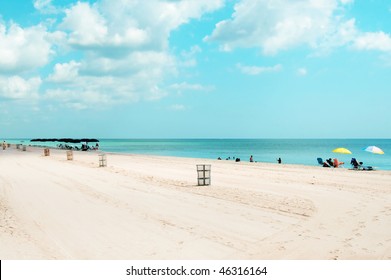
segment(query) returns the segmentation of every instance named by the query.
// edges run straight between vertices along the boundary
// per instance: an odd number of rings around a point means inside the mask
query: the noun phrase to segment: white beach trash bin
[[[202,165],[197,165],[197,178],[198,186],[203,186],[212,184],[211,183],[211,165],[205,164],[200,164]]]
[[[99,154],[99,167],[106,167],[107,165],[107,161],[106,154]]]
[[[67,160],[73,160],[73,151],[67,151],[66,153],[67,157]]]

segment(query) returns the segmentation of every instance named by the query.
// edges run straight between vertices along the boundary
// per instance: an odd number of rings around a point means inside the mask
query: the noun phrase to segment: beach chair
[[[317,158],[318,163],[323,167],[331,167],[330,164],[325,161],[324,162],[322,158]]]
[[[351,162],[351,164],[353,168],[354,169],[358,170],[362,168],[362,163],[360,163],[355,159],[357,158],[352,158],[350,164]]]
[[[352,158],[350,164],[351,162],[351,164],[353,168],[351,169],[356,170],[362,170],[371,171],[375,169],[371,166],[363,166],[363,162],[359,162],[355,159],[357,158]]]

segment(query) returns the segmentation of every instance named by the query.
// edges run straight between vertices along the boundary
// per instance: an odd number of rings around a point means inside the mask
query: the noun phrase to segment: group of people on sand
[[[328,167],[328,168],[332,167],[337,168],[344,164],[344,162],[341,162],[337,159],[336,158],[332,159],[331,158],[327,159],[324,161],[320,158],[318,158],[318,162],[324,167]],[[374,169],[370,166],[363,166],[363,162],[359,162],[356,158],[352,158],[350,162],[350,163],[355,170],[372,170]]]
[[[83,143],[81,149],[82,151],[95,150],[99,150],[99,145],[97,142],[95,146],[89,146],[88,143]]]
[[[95,146],[89,146],[88,143],[82,143],[81,147],[80,148],[77,146],[73,146],[66,144],[60,144],[56,146],[61,149],[74,150],[88,151],[89,150],[99,150],[99,145],[97,142]]]
[[[280,156],[277,160],[276,158],[278,164],[281,164],[282,162],[282,160]],[[249,160],[250,162],[254,162],[254,160],[253,155],[251,155]]]
[[[249,159],[250,162],[255,162],[252,154]],[[237,158],[233,157],[232,159],[236,161],[236,162],[240,162],[240,158]],[[278,164],[281,164],[282,162],[281,158],[278,158],[277,161]],[[227,157],[226,160],[230,160],[231,158],[232,157]],[[221,157],[216,158],[219,160],[222,160]]]
[[[227,160],[231,160],[231,159],[235,161],[236,162],[240,162],[240,158],[233,157],[231,158],[230,156],[225,159]],[[216,158],[219,160],[222,160],[222,158],[220,157]]]

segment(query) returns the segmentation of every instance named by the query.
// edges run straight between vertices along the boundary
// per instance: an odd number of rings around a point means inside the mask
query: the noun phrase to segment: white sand
[[[98,167],[98,152],[75,152],[73,161],[66,161],[66,150],[52,150],[49,157],[43,156],[43,149],[30,147],[24,152],[12,147],[0,153],[0,259],[391,259],[391,172],[381,171],[351,171],[346,168],[341,169],[241,162],[134,155],[107,155],[108,167]],[[207,187],[196,186],[196,164],[212,164],[212,185]]]

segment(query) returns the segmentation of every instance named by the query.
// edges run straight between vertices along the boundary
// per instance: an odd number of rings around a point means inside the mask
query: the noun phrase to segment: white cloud
[[[73,61],[55,65],[53,73],[48,77],[47,81],[53,84],[56,89],[49,89],[44,96],[48,99],[61,101],[62,104],[71,108],[81,108],[81,106],[73,106],[77,103],[84,104],[83,109],[87,108],[109,106],[126,102],[136,102],[140,100],[157,100],[163,98],[167,93],[158,86],[166,76],[175,71],[175,60],[169,55],[163,52],[142,51],[136,51],[123,58],[119,59],[109,58],[95,55],[79,62]],[[60,89],[55,85],[60,84]]]
[[[148,0],[150,1],[132,0],[123,0],[117,1],[107,0],[103,0],[91,5],[88,3],[80,2],[66,10],[66,16],[61,25],[62,28],[70,31],[69,42],[76,47],[85,48],[94,50],[111,48],[116,49],[127,48],[128,50],[146,48],[158,50],[164,49],[168,44],[168,39],[170,32],[191,19],[201,17],[204,13],[213,11],[223,6],[223,0],[204,0],[196,1],[192,0],[172,1]]]
[[[12,25],[8,28],[0,23],[0,72],[17,72],[34,70],[38,67],[41,67],[48,63],[51,52],[51,45],[48,41],[48,34],[43,26],[35,26],[27,28],[23,28],[16,24],[10,24]]]
[[[337,47],[341,46],[348,45],[353,41],[354,41],[360,32],[357,29],[355,25],[355,19],[350,19],[350,20],[340,23],[338,27],[335,32],[331,33],[328,38],[325,39],[324,43],[327,47],[327,43],[330,43],[329,47]]]
[[[76,62],[72,60],[68,63],[62,63],[64,64],[57,63],[54,67],[54,73],[49,76],[48,80],[50,81],[59,83],[68,82],[74,81],[75,78],[77,78],[79,69],[81,64]]]
[[[148,71],[143,71],[131,76],[122,76],[104,75],[100,76],[78,75],[72,79],[67,79],[73,76],[72,72],[74,70],[70,64],[61,65],[62,69],[51,77],[51,82],[61,83],[61,87],[53,86],[47,90],[44,96],[46,100],[57,102],[63,106],[82,109],[89,108],[97,109],[124,103],[135,102],[142,100],[159,100],[168,94],[156,84],[160,81],[155,77],[149,76]],[[74,104],[83,104],[83,108],[80,106],[74,106]]]
[[[50,18],[40,25],[31,27],[21,27],[14,23],[8,28],[0,23],[0,74],[10,75],[17,74],[23,76],[2,78],[1,96],[5,98],[30,98],[25,89],[30,88],[32,95],[37,96],[39,88],[45,91],[40,95],[53,105],[57,103],[70,108],[81,109],[142,100],[157,100],[167,95],[164,85],[165,78],[176,75],[178,66],[196,66],[196,55],[202,50],[196,45],[176,59],[168,47],[170,33],[181,25],[223,7],[225,0],[183,0],[179,1],[159,0],[120,0],[116,1],[100,0],[91,3],[84,1],[76,1],[65,9],[55,6],[53,0],[32,0],[36,10],[44,14],[56,13],[57,18]],[[43,67],[47,67],[40,73],[45,73],[44,86],[40,87],[34,80],[22,78],[39,72]],[[55,60],[51,73],[47,73],[50,59]],[[57,61],[55,55],[66,55]],[[188,90],[183,84],[181,90]],[[202,90],[193,86],[193,90]],[[63,14],[58,13],[62,10]]]
[[[42,82],[40,78],[36,77],[28,79],[24,79],[19,76],[4,77],[0,76],[0,97],[6,99],[17,100],[28,99],[26,100],[36,99],[38,96],[39,88]]]
[[[165,52],[147,51],[135,51],[120,59],[108,57],[100,56],[96,54],[92,55],[82,62],[81,68],[80,72],[85,75],[101,76],[101,75],[124,76],[132,77],[137,76],[140,78],[144,76],[150,80],[159,79],[175,70],[175,59],[169,54]]]
[[[257,75],[269,72],[276,72],[281,71],[282,67],[280,64],[278,64],[274,66],[269,67],[251,66],[247,66],[239,64],[236,65],[236,66],[243,74],[252,75]]]
[[[83,2],[79,2],[71,8],[65,11],[66,16],[61,25],[61,27],[67,30],[71,30],[71,35],[70,33],[69,40],[70,44],[80,46],[85,46],[94,47],[102,45],[106,39],[107,33],[106,21],[103,17],[95,7]]]
[[[306,46],[318,53],[327,52],[332,49],[339,47],[352,46],[360,50],[369,50],[390,51],[391,35],[383,32],[373,32],[363,33],[355,26],[355,18],[345,20],[343,5],[352,4],[354,0],[321,0],[317,1],[311,0],[292,1],[284,0],[242,0],[235,5],[235,11],[231,18],[219,22],[210,36],[204,37],[205,41],[219,43],[222,50],[230,51],[236,48],[259,48],[267,55],[274,55],[282,51],[297,47]]]
[[[107,80],[103,81],[99,84],[91,84],[94,82],[98,82],[98,80],[84,80],[84,82],[89,82],[90,84],[84,87],[78,87],[77,85],[82,81],[80,80],[72,85],[68,87],[64,87],[52,89],[47,90],[44,96],[45,100],[58,102],[61,106],[69,108],[78,109],[94,108],[96,109],[104,107],[105,105],[110,106],[116,103],[114,102],[112,94],[109,92],[99,91],[100,86],[107,89]],[[117,102],[119,104],[122,100],[117,99]]]
[[[351,4],[355,1],[353,0],[340,0],[341,3],[345,5],[347,4]]]
[[[188,51],[183,51],[181,54],[181,58],[183,61],[181,62],[181,66],[188,67],[195,67],[197,64],[196,56],[197,54],[202,52],[202,50],[197,44],[196,46],[192,46],[190,50]]]
[[[187,53],[183,53],[178,60],[171,54],[168,45],[170,33],[181,25],[195,18],[200,18],[204,13],[211,12],[223,6],[223,0],[205,0],[195,1],[191,0],[171,1],[152,0],[148,1],[134,0],[120,0],[116,1],[102,0],[91,4],[84,2],[79,2],[66,9],[64,18],[60,26],[67,35],[67,42],[75,51],[80,51],[85,55],[78,61],[72,61],[56,64],[47,80],[53,83],[61,83],[62,91],[49,89],[45,96],[50,99],[57,99],[62,100],[64,104],[73,104],[80,103],[89,105],[94,104],[114,104],[124,102],[134,102],[140,100],[158,100],[168,93],[161,87],[165,78],[176,74],[178,66],[196,66],[195,56],[201,49],[196,45]],[[61,33],[58,40],[62,40]]]
[[[175,111],[183,111],[187,108],[183,105],[181,104],[174,104],[170,106],[169,109]]]
[[[78,102],[74,102],[72,103],[67,103],[66,106],[67,107],[71,109],[78,110],[83,110],[88,108],[89,107],[85,104]]]
[[[296,72],[298,74],[296,75],[302,76],[306,76],[308,72],[306,68],[298,68]]]
[[[205,37],[205,41],[214,41],[220,43],[223,50],[229,51],[236,48],[257,47],[261,48],[265,54],[272,55],[284,50],[301,45],[316,46],[323,36],[329,32],[333,27],[335,19],[332,14],[338,6],[336,1],[332,0],[321,0],[317,1],[309,0],[295,1],[281,0],[277,1],[273,0],[241,0],[235,7],[235,11],[231,19],[224,20],[218,23],[213,33],[209,36]]]
[[[34,0],[33,2],[34,8],[44,14],[51,14],[56,13],[58,12],[54,5],[52,4],[52,0]]]
[[[319,47],[320,51],[331,49],[344,46],[351,47],[354,49],[363,51],[367,50],[371,50],[385,52],[391,52],[391,35],[381,31],[377,32],[362,32],[356,27],[356,23],[355,19],[351,19],[340,24],[335,32],[325,37],[323,42]]]
[[[383,32],[367,32],[359,35],[354,41],[354,47],[360,50],[377,50],[386,52],[390,52],[391,50],[391,37],[390,35]]]
[[[176,83],[171,85],[170,88],[176,90],[181,93],[181,92],[186,91],[210,91],[214,89],[212,86],[206,86],[199,84],[190,84],[186,82],[181,82],[183,83]]]

